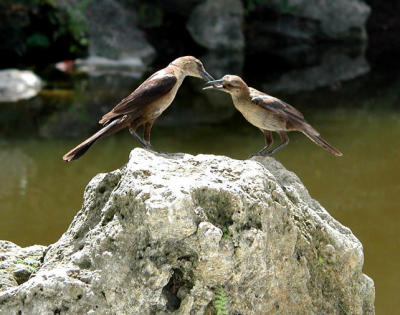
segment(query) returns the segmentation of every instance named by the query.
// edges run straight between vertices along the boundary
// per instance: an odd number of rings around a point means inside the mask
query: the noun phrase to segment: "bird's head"
[[[225,75],[225,76],[218,80],[216,80],[208,81],[203,89],[215,89],[223,91],[229,93],[233,95],[238,95],[243,93],[243,91],[248,91],[248,87],[246,83],[238,76],[234,75]]]
[[[208,73],[206,71],[201,61],[196,58],[192,56],[185,56],[176,59],[169,64],[172,65],[181,69],[185,76],[191,76],[201,78],[205,80],[206,81],[214,80],[214,78]]]

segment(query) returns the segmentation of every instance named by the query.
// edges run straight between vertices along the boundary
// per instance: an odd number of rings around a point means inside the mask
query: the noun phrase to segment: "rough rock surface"
[[[220,298],[218,305],[224,304],[230,314],[374,314],[374,285],[372,280],[362,273],[363,259],[362,245],[352,233],[329,215],[309,194],[298,178],[272,158],[240,161],[221,156],[176,154],[167,156],[154,154],[137,148],[131,154],[129,162],[121,169],[94,177],[85,190],[83,206],[64,235],[48,249],[40,269],[28,282],[0,292],[0,314],[47,314],[214,314],[215,292],[223,290],[226,299]]]
[[[221,0],[217,1],[211,0],[207,0],[207,1],[196,6],[192,12],[187,23],[187,28],[195,41],[199,44],[211,50],[242,50],[244,47],[244,37],[241,26],[243,15],[243,7],[240,0]]]
[[[41,261],[44,255],[46,248],[45,246],[36,245],[25,248],[22,248],[8,241],[0,241],[0,292],[4,291],[17,285],[26,282],[32,274],[34,274],[41,264]]]
[[[87,26],[89,38],[89,57],[101,57],[105,60],[110,59],[115,61],[112,63],[108,61],[107,67],[114,65],[119,68],[130,63],[134,60],[140,59],[142,63],[147,64],[151,62],[155,55],[155,50],[148,42],[141,31],[136,27],[137,18],[135,12],[126,9],[117,0],[94,0],[83,3],[79,0],[57,0],[57,4],[72,14],[76,20]],[[121,61],[121,65],[117,65],[117,61]],[[90,59],[88,62],[94,63]]]
[[[334,50],[326,50],[320,57],[319,63],[284,73],[279,78],[279,79],[269,84],[262,85],[266,91],[275,92],[279,92],[283,91],[287,93],[296,93],[302,91],[310,91],[320,87],[330,86],[340,82],[350,80],[370,72],[370,67],[363,53],[355,57],[351,57],[342,52]]]
[[[229,73],[233,73],[239,75],[241,75],[244,64],[245,57],[243,51],[237,51],[229,53],[222,51],[209,51],[201,58],[204,64],[207,65],[207,69],[211,69],[212,73],[215,78],[222,78],[225,74]]]
[[[31,71],[23,71],[15,69],[0,70],[0,102],[12,102],[24,99],[28,99],[37,95],[41,89],[43,85],[43,83],[41,79]]]
[[[323,37],[333,39],[356,39],[366,40],[366,30],[365,28],[367,19],[370,13],[370,7],[362,1],[358,0],[337,0],[333,1],[319,0],[288,0],[285,8],[282,8],[282,0],[272,0],[267,4],[272,6],[278,11],[289,11],[293,18],[283,17],[283,19],[272,26],[276,31],[291,37],[307,38],[312,37]],[[296,17],[314,22],[304,24],[297,19],[296,24]]]

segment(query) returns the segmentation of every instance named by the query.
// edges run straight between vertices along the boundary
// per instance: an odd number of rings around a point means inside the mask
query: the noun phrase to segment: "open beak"
[[[204,70],[201,70],[200,73],[201,77],[206,81],[214,80],[214,78],[208,73]]]
[[[203,88],[203,90],[210,89],[223,89],[223,85],[220,83],[222,83],[222,79],[218,80],[213,80],[209,81],[206,83],[206,87]]]

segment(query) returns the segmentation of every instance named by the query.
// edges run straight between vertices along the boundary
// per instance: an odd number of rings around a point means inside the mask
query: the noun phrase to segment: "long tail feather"
[[[323,148],[336,156],[342,156],[343,154],[338,150],[332,146],[322,138],[318,135],[316,135],[307,131],[308,130],[302,130],[303,134],[304,134],[311,140],[315,143]]]
[[[119,119],[113,121],[109,124],[101,129],[93,135],[71,150],[63,156],[63,160],[67,162],[77,159],[83,155],[98,139],[104,136],[110,135],[118,131],[126,126],[126,125]]]

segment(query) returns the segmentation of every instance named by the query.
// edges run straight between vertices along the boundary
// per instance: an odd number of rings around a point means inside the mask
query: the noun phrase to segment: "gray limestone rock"
[[[19,100],[32,98],[38,94],[44,85],[42,80],[36,75],[30,71],[23,71],[15,69],[5,69],[0,71],[0,102],[14,102]]]
[[[212,75],[217,79],[222,78],[226,74],[233,73],[231,74],[241,75],[243,67],[245,58],[243,51],[232,51],[228,52],[218,51],[208,51],[202,58],[203,63],[212,71]]]
[[[119,2],[115,0],[93,0],[83,2],[79,0],[56,0],[57,5],[66,10],[73,18],[76,24],[88,32],[88,38],[89,58],[85,60],[80,60],[82,68],[92,74],[120,72],[121,68],[125,68],[124,72],[138,72],[137,67],[141,73],[143,67],[151,62],[155,56],[155,49],[149,44],[144,35],[137,27],[137,17],[135,12],[127,9]]]
[[[370,67],[364,55],[350,56],[340,50],[330,49],[321,54],[318,64],[313,64],[309,66],[283,73],[276,81],[263,85],[263,87],[266,91],[273,92],[297,93],[301,91],[310,91],[322,87],[331,86],[344,81],[350,80],[370,72]]]
[[[22,248],[8,241],[0,241],[0,293],[10,288],[14,287],[27,281],[33,275],[34,275],[39,268],[46,249],[45,246],[36,245],[24,248]],[[1,302],[0,304],[0,312],[1,310]]]
[[[187,28],[195,41],[199,44],[211,50],[242,50],[244,47],[244,37],[241,26],[243,17],[243,7],[240,0],[220,0],[216,1],[212,0],[207,0],[207,1],[196,6],[189,17],[187,24]]]
[[[312,199],[299,179],[273,158],[257,158],[241,161],[222,156],[177,154],[171,155],[154,154],[141,149],[131,151],[129,162],[124,167],[112,172],[95,176],[85,189],[83,206],[59,241],[49,247],[43,262],[35,277],[20,285],[0,291],[0,313],[45,314],[61,313],[76,314],[215,314],[215,308],[225,308],[232,314],[374,314],[374,285],[372,280],[362,273],[363,259],[362,245],[349,229],[339,223],[316,201]]]
[[[267,3],[275,8],[278,12],[290,12],[291,18],[284,15],[279,23],[274,24],[273,28],[279,33],[285,34],[289,37],[301,38],[306,39],[310,37],[323,37],[333,39],[353,39],[366,40],[366,31],[365,27],[366,21],[370,13],[370,8],[365,2],[358,0],[337,0],[333,1],[319,0],[289,0],[285,2],[285,6],[283,8],[283,2],[279,0],[272,0]],[[298,19],[305,19],[314,23],[305,25],[298,22]]]

